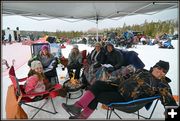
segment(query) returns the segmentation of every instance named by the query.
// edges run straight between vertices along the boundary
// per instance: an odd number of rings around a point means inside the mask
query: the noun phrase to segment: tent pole
[[[96,34],[96,39],[98,43],[98,17],[97,15],[96,22],[97,27]]]

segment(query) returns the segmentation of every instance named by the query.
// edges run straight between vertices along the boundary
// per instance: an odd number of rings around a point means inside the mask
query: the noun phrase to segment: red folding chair
[[[14,66],[11,66],[10,70],[9,71],[9,76],[13,84],[16,94],[17,98],[21,95],[22,95],[22,97],[19,103],[19,105],[25,104],[24,105],[37,109],[38,109],[35,113],[31,118],[32,119],[34,118],[39,111],[44,111],[51,114],[56,114],[57,112],[54,105],[52,97],[53,98],[54,98],[59,95],[57,94],[59,93],[58,91],[62,86],[59,84],[54,85],[51,90],[49,90],[42,92],[38,93],[26,94],[24,91],[24,86],[18,82],[21,82],[26,81],[27,77],[26,78],[18,79],[16,78],[15,69],[14,71]],[[43,109],[43,107],[48,103],[46,102],[51,101],[53,107],[53,111],[51,111]],[[45,99],[45,101],[40,107],[36,107],[29,103],[35,102]],[[34,96],[34,98],[33,99],[29,97],[31,97]]]

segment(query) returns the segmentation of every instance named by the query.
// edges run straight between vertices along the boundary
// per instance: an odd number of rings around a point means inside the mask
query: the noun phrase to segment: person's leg
[[[69,119],[87,119],[94,111],[94,110],[88,107],[87,107],[78,115],[72,116],[71,115]]]
[[[124,98],[125,97],[122,97],[117,91],[113,91],[111,92],[105,92],[98,95],[100,96],[98,96],[89,103],[89,105],[85,108],[84,109],[81,113],[78,114],[80,115],[71,116],[70,119],[87,119],[94,111],[97,107],[98,106],[98,102],[100,102],[104,104],[109,104],[113,102],[121,102],[125,101]]]
[[[69,77],[71,78],[72,76],[72,71],[73,67],[71,65],[67,65],[67,69]]]
[[[84,73],[83,71],[81,78],[82,78],[82,82],[83,86],[82,89],[87,89],[87,88],[90,84],[88,82]]]
[[[109,104],[113,102],[125,102],[126,101],[122,95],[117,91],[112,91],[114,92],[108,92],[100,93],[102,94],[98,95],[97,100],[97,102],[101,102],[100,103],[108,105]]]
[[[84,95],[79,99],[81,100],[79,100],[72,105],[68,105],[64,103],[62,105],[64,109],[68,112],[72,113],[74,115],[78,115],[76,114],[80,113],[81,109],[85,109],[94,99],[96,97],[101,93],[103,92],[114,91],[112,90],[116,91],[117,90],[114,86],[110,85],[105,82],[99,81],[95,82],[91,87],[91,89],[86,91]]]
[[[53,68],[53,69],[44,73],[44,74],[52,85],[57,84],[55,83],[59,83],[57,74],[56,69],[57,68]]]
[[[76,67],[75,75],[75,79],[79,79],[80,75],[81,66],[77,66],[79,67]]]
[[[73,114],[74,115],[79,115],[82,109],[86,108],[88,105],[95,97],[93,93],[91,91],[87,90],[84,95],[79,99],[81,100],[79,100],[72,105],[68,105],[64,103],[62,103],[62,107],[69,113]]]

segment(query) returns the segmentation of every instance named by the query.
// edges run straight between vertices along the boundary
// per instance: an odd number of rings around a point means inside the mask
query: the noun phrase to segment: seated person
[[[97,81],[92,85],[90,89],[86,91],[84,95],[77,101],[72,105],[68,105],[64,103],[62,103],[62,107],[69,113],[74,114],[69,118],[78,119],[87,119],[94,111],[97,107],[99,101],[100,102],[104,104],[108,104],[112,102],[122,102],[134,100],[142,98],[160,95],[161,97],[160,99],[162,104],[165,106],[177,106],[177,104],[172,95],[171,89],[168,83],[172,80],[165,76],[167,73],[169,69],[169,63],[161,60],[155,64],[149,71],[145,69],[139,69],[135,71],[134,72],[129,78],[125,79],[121,78],[121,76],[120,76],[116,78],[110,78],[106,79],[109,81]],[[114,81],[119,82],[118,86],[114,86]],[[118,74],[121,75],[121,73]]]
[[[85,68],[83,72],[82,79],[83,84],[87,86],[92,80],[92,79],[99,67],[101,67],[101,64],[104,64],[105,60],[105,52],[100,42],[96,42],[95,45],[95,49],[91,50],[93,51],[88,55],[88,64]]]
[[[73,47],[68,57],[68,65],[67,66],[69,77],[72,77],[72,72],[74,68],[75,70],[75,79],[79,79],[80,75],[80,71],[82,67],[82,56],[78,48],[78,45],[73,45]]]
[[[31,68],[28,74],[28,77],[26,82],[24,86],[25,92],[26,94],[30,94],[34,93],[45,92],[43,91],[48,90],[50,91],[56,89],[56,93],[58,95],[56,96],[66,97],[66,93],[68,92],[62,88],[55,89],[57,88],[56,87],[60,85],[58,83],[55,88],[51,83],[50,84],[47,78],[45,76],[43,72],[43,67],[40,61],[36,60],[31,62]],[[34,96],[33,96],[29,98],[34,98]],[[37,97],[39,98],[43,98],[43,96],[41,97]]]
[[[40,61],[35,60],[35,62],[34,60],[31,64],[31,68],[29,72],[27,80],[24,86],[25,92],[27,94],[42,92],[46,91],[45,90],[50,88],[51,87],[50,83],[48,83],[47,79],[46,79],[44,74],[43,71],[43,67]],[[30,97],[33,98],[35,97]]]
[[[38,55],[34,56],[33,58],[28,61],[28,64],[30,67],[30,63],[34,60],[38,60],[42,63],[44,72],[45,75],[52,84],[57,83],[57,80],[53,81],[55,80],[52,80],[52,78],[57,77],[56,67],[57,67],[58,62],[57,58],[54,57],[50,52],[50,50],[48,46],[47,45],[43,45],[41,48],[41,50]]]
[[[92,51],[88,57],[88,64],[91,65],[93,64],[94,68],[100,67],[102,63],[103,64],[104,64],[105,58],[105,52],[103,48],[102,47],[101,43],[100,42],[96,42],[95,45],[95,47]]]
[[[114,71],[121,68],[121,67],[124,63],[124,58],[121,52],[115,49],[113,44],[109,42],[106,44],[105,50],[106,48],[106,59],[105,64],[110,64],[114,67],[110,69],[112,70],[110,71]]]

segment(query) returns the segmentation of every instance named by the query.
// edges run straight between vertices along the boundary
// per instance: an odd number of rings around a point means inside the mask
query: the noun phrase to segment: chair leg
[[[110,110],[110,111],[108,119],[112,118],[111,117],[112,112],[114,109],[115,108],[111,109]]]
[[[155,104],[151,113],[148,119],[151,119],[152,116],[156,107],[159,100],[158,98]]]
[[[66,105],[68,101],[68,100],[71,96],[71,93],[67,92],[66,101]]]
[[[134,113],[132,114],[138,115],[138,120],[140,116],[141,117],[145,119],[151,119],[152,116],[156,107],[159,100],[158,98],[154,106],[152,111],[151,112],[150,116],[148,117],[143,116],[138,113]],[[139,111],[138,110],[138,112],[139,112]]]
[[[137,111],[138,113],[138,121],[139,119],[139,110]]]
[[[25,105],[33,108],[38,109],[38,111],[30,118],[33,119],[35,117],[40,110],[48,113],[55,114],[58,112],[53,112],[43,109],[42,108],[46,105],[49,100],[50,99],[46,100],[40,108],[38,107],[33,106],[29,104],[23,103],[21,103]]]
[[[109,107],[107,110],[106,119],[108,119],[109,113],[109,109],[110,111]]]
[[[123,119],[115,112],[114,108],[112,111],[116,114],[116,116],[120,117],[119,118],[119,119]]]
[[[52,105],[55,113],[58,113],[55,108],[54,103],[52,98],[50,98],[51,100]]]

